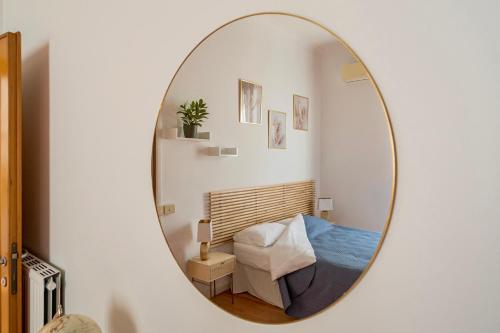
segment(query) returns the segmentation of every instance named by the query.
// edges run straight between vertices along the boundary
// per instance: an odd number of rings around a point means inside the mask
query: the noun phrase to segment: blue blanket
[[[325,308],[345,293],[360,275],[371,258],[380,238],[380,233],[338,226],[316,217],[305,215],[304,219],[309,240],[314,250],[317,260],[314,264],[281,277],[278,281],[285,311],[287,315],[298,318],[303,318],[313,314]]]

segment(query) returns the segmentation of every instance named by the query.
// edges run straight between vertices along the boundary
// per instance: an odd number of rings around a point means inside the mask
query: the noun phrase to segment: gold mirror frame
[[[371,258],[366,267],[358,278],[345,293],[328,306],[307,318],[297,319],[293,321],[284,323],[266,323],[254,321],[238,316],[220,307],[209,300],[196,288],[203,298],[213,305],[227,313],[240,319],[253,323],[273,325],[288,325],[310,319],[330,309],[348,296],[353,289],[362,281],[376,259],[385,240],[392,218],[394,209],[397,184],[397,154],[393,127],[385,101],[376,82],[371,73],[360,57],[356,53],[340,36],[324,25],[312,19],[299,15],[291,13],[274,11],[268,12],[259,12],[242,16],[225,23],[211,32],[200,41],[196,45],[187,55],[177,69],[172,78],[163,97],[161,106],[157,114],[155,125],[155,130],[162,109],[163,103],[178,73],[187,60],[202,43],[218,31],[235,22],[256,16],[269,15],[278,15],[296,18],[310,23],[322,29],[330,34],[350,53],[352,57],[362,65],[368,76],[368,78],[376,92],[381,104],[385,118],[389,136],[392,154],[392,188],[389,208],[385,224],[378,244]],[[156,207],[156,183],[155,164],[156,160],[155,153],[155,147],[156,129],[153,134],[152,143],[151,174],[153,199]],[[171,254],[174,257],[166,236],[163,236]],[[158,225],[160,223],[159,214],[156,212]],[[181,268],[177,263],[179,270]]]

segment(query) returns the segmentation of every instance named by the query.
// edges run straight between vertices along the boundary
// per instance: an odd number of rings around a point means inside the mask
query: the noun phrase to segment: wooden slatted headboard
[[[264,222],[272,222],[292,217],[299,213],[314,215],[315,193],[315,182],[311,180],[299,182],[274,185],[213,192],[209,192],[209,197],[210,217],[212,221],[213,231],[213,237],[212,246],[231,241],[234,234],[252,225]]]

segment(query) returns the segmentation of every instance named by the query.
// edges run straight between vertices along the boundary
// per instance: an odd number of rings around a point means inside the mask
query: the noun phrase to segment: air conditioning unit
[[[56,313],[59,305],[61,305],[61,275],[60,271],[30,253],[23,253],[22,265],[23,267],[23,313],[24,333],[37,333],[45,324],[51,320]]]
[[[341,76],[343,81],[347,83],[368,80],[368,76],[366,71],[364,67],[361,63],[357,62],[355,63],[349,64],[345,64],[341,66]]]

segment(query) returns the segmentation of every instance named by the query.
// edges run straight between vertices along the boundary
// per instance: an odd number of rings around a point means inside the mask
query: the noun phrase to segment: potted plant
[[[187,102],[180,106],[181,110],[176,113],[181,114],[181,119],[183,122],[183,130],[185,138],[193,138],[197,137],[197,129],[203,122],[203,120],[208,118],[207,106],[203,99],[199,99],[198,101],[193,101],[190,103]]]

